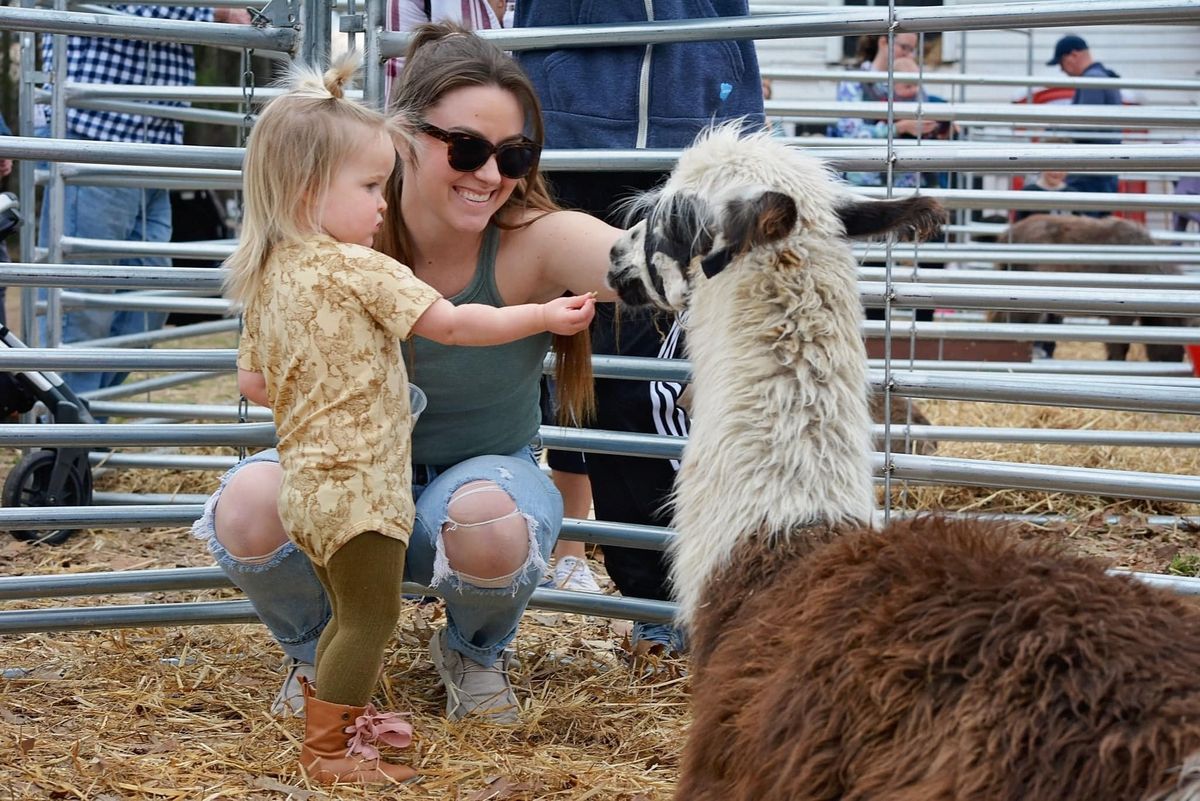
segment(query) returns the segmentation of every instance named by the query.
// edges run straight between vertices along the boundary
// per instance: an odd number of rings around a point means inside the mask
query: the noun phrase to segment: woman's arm
[[[522,233],[534,252],[535,263],[539,265],[543,288],[551,290],[553,294],[595,292],[597,301],[612,301],[616,299],[616,293],[608,287],[605,280],[610,264],[610,250],[623,231],[583,212],[563,211],[545,215],[535,221]]]

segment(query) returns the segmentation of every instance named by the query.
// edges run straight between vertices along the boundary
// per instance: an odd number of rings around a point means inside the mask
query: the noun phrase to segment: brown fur
[[[1137,245],[1155,244],[1146,229],[1131,221],[1113,217],[1099,219],[1074,215],[1036,214],[1011,225],[1008,237],[1001,237],[1001,241],[1024,244]],[[1181,275],[1177,265],[1157,264],[1103,265],[1055,264],[1011,264],[1004,269],[1024,271],[1135,273],[1155,275]],[[1125,315],[1108,316],[1110,325],[1179,326],[1189,325],[1187,319],[1172,317],[1136,317]],[[1147,356],[1150,361],[1179,362],[1183,357],[1183,346],[1165,344],[1145,344]],[[988,321],[999,322],[1030,323],[1044,322],[1049,315],[1037,312],[991,312]],[[1108,360],[1125,360],[1130,348],[1129,343],[1104,343]]]
[[[824,531],[812,543],[802,530],[781,551],[753,542],[742,543],[727,571],[712,582],[706,597],[718,599],[699,613],[693,678],[694,720],[675,797],[683,801],[1079,801],[1151,799],[1176,787],[1184,761],[1200,750],[1200,611],[1176,596],[1103,571],[1103,565],[1041,545],[1024,544],[997,528],[927,519],[897,523],[884,532],[852,532],[831,541]]]

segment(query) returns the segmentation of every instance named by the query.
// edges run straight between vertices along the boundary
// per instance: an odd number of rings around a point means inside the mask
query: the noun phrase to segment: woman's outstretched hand
[[[586,329],[594,315],[596,292],[589,292],[582,295],[564,296],[543,304],[543,318],[546,330],[559,335],[572,335]]]

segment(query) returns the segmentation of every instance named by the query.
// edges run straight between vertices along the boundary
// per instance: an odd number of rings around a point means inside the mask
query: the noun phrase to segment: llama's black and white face
[[[776,264],[784,251],[800,252],[809,244],[906,231],[923,238],[938,230],[945,215],[938,203],[924,196],[887,201],[869,199],[850,194],[820,161],[763,133],[742,137],[737,126],[724,125],[702,134],[690,148],[686,149],[663,187],[643,196],[633,205],[648,211],[612,247],[607,281],[627,305],[655,305],[675,312],[686,308],[693,293],[727,269],[736,270],[749,255],[759,265]]]
[[[645,217],[630,228],[612,247],[607,281],[626,305],[655,305],[668,310],[681,310],[686,307],[695,282],[712,279],[734,260],[752,249],[787,237],[796,223],[796,205],[787,196],[777,192],[756,190],[746,195],[722,202],[711,203],[689,194],[679,193],[659,197]]]

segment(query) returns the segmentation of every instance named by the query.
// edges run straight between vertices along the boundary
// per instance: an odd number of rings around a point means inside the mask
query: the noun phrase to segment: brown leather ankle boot
[[[411,742],[411,726],[396,713],[378,713],[371,704],[359,707],[330,703],[316,698],[311,684],[306,681],[302,684],[305,707],[305,736],[299,760],[303,774],[315,783],[330,785],[339,783],[366,785],[399,783],[416,776],[416,771],[408,766],[383,761],[373,743],[379,742],[402,748]]]

